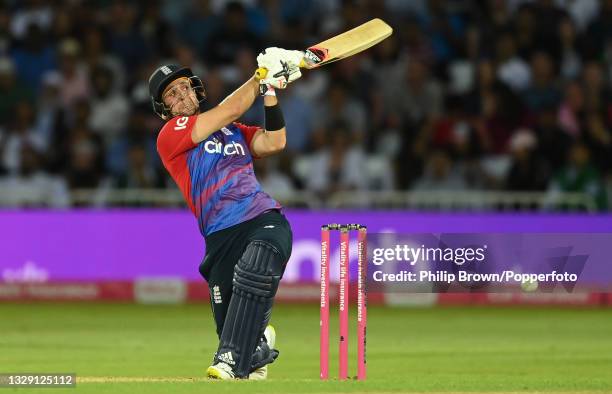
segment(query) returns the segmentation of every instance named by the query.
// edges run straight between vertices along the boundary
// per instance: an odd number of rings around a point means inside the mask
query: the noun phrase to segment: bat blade
[[[348,57],[365,50],[377,44],[392,34],[392,28],[379,18],[375,18],[361,25],[308,48],[302,61],[300,67],[311,69],[319,67]]]
[[[300,68],[313,69],[348,57],[365,50],[377,44],[392,34],[393,30],[390,26],[379,18],[375,18],[359,26],[307,48],[305,52],[304,57],[300,63]],[[264,68],[260,68],[255,72],[259,79],[265,78],[268,71]]]

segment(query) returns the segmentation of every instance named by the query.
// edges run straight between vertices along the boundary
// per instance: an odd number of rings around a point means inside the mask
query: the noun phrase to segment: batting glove
[[[297,50],[288,50],[280,48],[274,47],[268,47],[257,56],[258,67],[270,69],[270,67],[276,65],[280,62],[284,62],[294,67],[299,67],[302,60],[304,56],[304,52]]]
[[[260,94],[264,95],[271,90],[278,89],[285,89],[288,83],[284,76],[279,78],[264,78],[259,81],[259,86]]]
[[[288,84],[296,80],[301,77],[301,73],[299,67],[290,67],[286,62],[279,67],[274,68],[276,69],[267,69],[264,76],[259,75],[260,79],[260,85],[270,85],[277,89],[282,89],[286,88]],[[256,74],[259,74],[259,68]]]
[[[265,83],[263,83],[259,85],[259,89],[260,95],[265,96],[276,96],[275,89],[271,84]]]

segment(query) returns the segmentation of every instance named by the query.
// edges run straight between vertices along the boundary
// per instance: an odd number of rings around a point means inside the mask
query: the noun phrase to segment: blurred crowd
[[[265,190],[282,197],[306,190],[324,199],[335,192],[358,190],[440,191],[485,190],[587,193],[602,211],[608,207],[606,190],[612,186],[612,107],[610,103],[612,62],[612,0],[428,0],[248,0],[114,1],[110,0],[22,1],[0,0],[0,204],[20,206],[70,206],[72,191],[82,189],[175,188],[157,157],[155,143],[162,121],[152,112],[147,87],[148,76],[158,65],[172,61],[188,66],[203,79],[208,98],[205,104],[210,109],[255,72],[257,52],[270,45],[299,50],[378,16],[394,27],[394,35],[368,51],[319,70],[304,72],[304,77],[278,94],[288,127],[288,150],[275,158],[255,161],[256,170]],[[263,125],[262,103],[257,103],[241,118],[242,123]]]

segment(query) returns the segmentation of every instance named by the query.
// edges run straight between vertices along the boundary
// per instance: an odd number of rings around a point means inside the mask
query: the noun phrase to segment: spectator
[[[257,64],[256,60],[257,54],[250,48],[245,47],[240,49],[236,55],[235,66],[231,69],[231,73],[226,74],[232,86],[237,88],[240,83],[251,78],[253,74],[253,70],[257,69]],[[247,124],[263,124],[264,120],[263,109],[263,105],[252,105],[242,116],[242,121]],[[213,102],[214,106],[220,102]]]
[[[531,71],[528,65],[518,56],[516,48],[516,43],[513,35],[509,32],[505,32],[496,40],[496,53],[497,77],[514,90],[518,92],[525,90],[529,85],[531,81]]]
[[[2,128],[0,126],[0,157],[4,157],[4,156],[6,152],[6,131]],[[0,159],[0,176],[5,176],[8,172],[6,168],[5,169],[4,161]]]
[[[414,59],[429,65],[434,63],[434,51],[430,39],[423,31],[416,20],[410,19],[405,22],[403,32],[403,37],[402,37],[404,44],[403,50],[405,51],[405,59]]]
[[[581,120],[584,113],[585,100],[582,86],[577,82],[570,82],[565,88],[565,97],[558,110],[559,124],[566,133],[574,138],[578,138],[581,133]]]
[[[103,146],[98,137],[85,127],[79,126],[72,129],[68,138],[68,158],[66,172],[67,181],[70,189],[87,188],[95,189],[100,186],[105,179],[103,160],[104,154],[102,147]]]
[[[66,39],[79,35],[75,21],[75,17],[72,13],[71,7],[64,5],[60,5],[54,10],[52,23],[48,32],[55,42],[60,42]]]
[[[4,57],[7,53],[12,43],[13,39],[10,32],[10,27],[11,15],[8,8],[6,4],[2,3],[4,4],[0,4],[0,52]]]
[[[375,81],[371,72],[362,66],[361,56],[354,56],[344,61],[335,63],[330,72],[332,80],[343,84],[346,90],[346,94],[350,97],[357,100],[363,105],[369,105],[369,94],[375,86]]]
[[[99,66],[92,70],[90,85],[92,86],[91,113],[89,120],[89,126],[94,133],[100,134],[107,145],[121,133],[125,131],[127,123],[129,109],[126,97],[118,90],[111,70],[103,66]]]
[[[127,85],[125,68],[118,57],[107,49],[105,40],[101,28],[89,27],[83,35],[83,43],[82,47],[83,51],[82,57],[87,67],[88,72],[90,75],[92,70],[99,66],[103,66],[111,70],[114,76],[116,87],[121,90],[125,89]]]
[[[538,51],[533,54],[531,60],[532,79],[529,87],[523,94],[523,99],[528,109],[535,112],[545,106],[554,105],[558,105],[560,98],[560,93],[555,84],[556,80],[554,66],[552,59],[546,52]]]
[[[175,36],[174,31],[168,22],[164,18],[160,11],[160,0],[150,0],[141,4],[144,9],[138,23],[138,29],[140,34],[146,42],[147,47],[151,49],[152,55],[160,57],[167,57],[171,56],[174,43],[177,41]],[[185,19],[190,20],[191,16]],[[196,35],[201,34],[198,31]]]
[[[457,57],[449,63],[448,69],[449,79],[448,87],[451,94],[465,94],[472,90],[475,82],[474,78],[476,74],[475,68],[480,60],[481,50],[481,36],[478,28],[471,26],[466,32],[466,40]]]
[[[451,156],[447,153],[441,150],[437,150],[430,154],[426,166],[425,172],[423,176],[415,182],[413,190],[418,191],[461,191],[467,189],[467,185],[463,176],[453,164]]]
[[[349,95],[347,85],[339,81],[335,81],[329,88],[326,98],[317,105],[315,112],[317,117],[312,117],[317,133],[325,132],[325,129],[330,125],[337,123],[343,123],[347,124],[351,137],[355,141],[359,141],[363,138],[366,125],[366,110],[362,103]]]
[[[590,61],[584,65],[582,79],[584,83],[585,101],[585,111],[606,111],[612,98],[609,87],[607,86],[604,74],[604,71],[600,63],[596,61]]]
[[[38,24],[30,24],[27,29],[23,42],[13,51],[12,55],[18,74],[18,79],[22,81],[36,94],[39,90],[42,78],[44,73],[55,68],[56,66],[55,52],[52,46],[47,43],[43,32]]]
[[[582,66],[582,60],[578,49],[582,46],[578,39],[575,27],[571,19],[566,17],[561,20],[559,27],[559,35],[560,41],[559,58],[561,62],[560,67],[560,75],[565,79],[571,80],[578,77]]]
[[[363,167],[364,161],[364,153],[353,141],[351,134],[346,125],[338,123],[328,129],[326,134],[327,142],[324,147],[314,153],[309,176],[306,180],[306,187],[311,190],[325,196],[338,191],[355,190],[361,190],[366,188],[366,181],[363,175],[365,171]]]
[[[431,145],[434,150],[442,150],[450,153],[459,172],[463,174],[466,184],[471,188],[481,188],[487,181],[479,162],[482,152],[482,144],[481,137],[471,123],[464,108],[464,105],[459,96],[449,96],[446,101],[445,110],[446,115],[438,120],[436,122],[432,131],[432,136]]]
[[[275,164],[270,160],[255,160],[254,165],[258,180],[264,190],[274,198],[282,201],[292,197],[296,191],[293,185],[292,179],[284,173],[277,170]]]
[[[548,176],[546,163],[541,157],[537,155],[537,140],[535,135],[531,130],[525,129],[519,129],[513,135],[510,141],[510,149],[512,156],[512,164],[506,182],[506,189],[520,191],[538,191],[545,190]]]
[[[453,9],[448,6],[446,1],[440,0],[429,0],[427,12],[422,14],[420,22],[423,32],[430,38],[435,59],[437,61],[444,64],[454,55],[454,48],[459,47],[458,43],[463,37],[465,27],[465,23],[460,13],[449,11]]]
[[[419,123],[431,117],[435,117],[441,114],[443,103],[443,89],[440,83],[430,75],[426,66],[423,62],[416,59],[409,59],[406,64],[402,78],[394,83],[388,86],[388,90],[384,92],[385,98],[385,105],[392,111],[396,113],[405,115],[407,121],[414,125]],[[403,98],[398,101],[398,97]]]
[[[570,14],[574,24],[575,24],[580,32],[584,31],[598,14],[600,6],[600,1],[596,0],[588,0],[572,1],[566,0],[557,3],[563,4],[566,11]]]
[[[585,41],[585,56],[589,59],[597,58],[605,49],[607,42],[612,36],[612,26],[609,21],[612,20],[612,0],[601,0],[601,9],[591,24],[588,25],[586,35],[589,39]]]
[[[377,87],[383,87],[387,90],[392,87],[393,83],[401,78],[404,71],[401,67],[402,63],[400,60],[400,44],[396,34],[390,36],[377,45],[371,48],[371,52],[372,60],[376,66],[376,71],[373,76]]]
[[[109,11],[112,28],[109,31],[109,49],[118,56],[129,75],[132,75],[140,64],[146,59],[151,50],[142,34],[138,31],[137,20],[137,13],[134,5],[128,2],[118,1],[112,4]]]
[[[189,67],[193,71],[195,75],[207,75],[208,72],[204,64],[198,59],[197,54],[192,48],[186,45],[176,45],[174,49],[174,58],[176,58],[177,63]],[[256,54],[251,51],[249,53],[251,62],[251,66],[255,66]],[[250,74],[254,71],[251,69]]]
[[[31,91],[26,85],[18,83],[15,72],[14,65],[11,59],[7,57],[0,57],[0,125],[6,125],[11,119],[11,110],[16,102],[24,101],[33,102],[33,95]]]
[[[119,188],[160,188],[164,186],[159,172],[155,171],[155,168],[150,164],[151,160],[145,147],[139,144],[133,144],[128,151],[128,160],[127,171],[119,176],[116,182],[116,186]]]
[[[61,78],[57,72],[47,72],[44,77],[41,92],[38,98],[38,104],[36,116],[36,126],[37,134],[41,136],[49,147],[49,153],[54,150],[54,144],[59,137],[58,132],[61,126],[60,124],[64,115],[60,98],[60,92]]]
[[[156,141],[157,136],[153,131],[157,127],[149,125],[150,119],[150,111],[148,106],[141,105],[134,108],[129,116],[126,132],[111,140],[110,144],[106,146],[105,167],[115,179],[125,178],[126,174],[133,170],[130,166],[136,164],[142,165],[137,161],[130,162],[130,152],[136,146],[143,149],[147,168],[146,170],[138,170],[149,173],[156,173],[158,177],[161,169],[161,163],[157,154]]]
[[[256,53],[264,49],[260,40],[254,32],[249,30],[247,22],[247,14],[243,5],[238,2],[229,2],[226,7],[223,17],[223,21],[209,38],[205,46],[205,51],[201,55],[205,58],[208,65],[215,66],[223,65],[227,66],[233,63],[236,55],[240,49],[244,47],[252,49]]]
[[[536,49],[542,49],[539,45],[537,37],[537,18],[532,4],[524,3],[519,8],[516,13],[516,17],[513,20],[512,25],[513,33],[516,39],[516,44],[517,52],[521,58],[528,59]]]
[[[50,175],[43,170],[43,158],[37,150],[29,145],[25,144],[20,147],[19,156],[20,161],[19,168],[19,172],[8,177],[4,178],[0,178],[0,197],[5,205],[16,207],[42,207],[65,208],[69,206],[70,200],[66,183],[63,178]]]
[[[77,40],[72,37],[61,42],[58,49],[59,55],[59,70],[61,79],[60,88],[60,97],[62,105],[66,109],[71,109],[77,100],[84,99],[89,96],[89,83],[87,70],[80,57],[80,45]]]
[[[592,153],[593,161],[594,165],[603,173],[610,172],[612,169],[612,133],[609,126],[606,125],[605,119],[604,115],[596,111],[591,111],[586,114],[585,121],[584,140],[589,149]]]
[[[10,29],[13,36],[21,41],[28,33],[28,29],[32,26],[36,26],[41,32],[46,32],[50,29],[54,16],[53,10],[51,6],[43,1],[37,0],[24,1],[24,6],[20,8],[16,9],[11,19]]]
[[[479,12],[475,12],[477,20],[476,19],[476,24],[482,26],[484,36],[488,37],[509,27],[512,22],[516,19],[518,19],[518,15],[513,19],[513,13],[507,1],[485,1],[485,8]],[[530,26],[524,26],[527,28]]]
[[[559,30],[559,26],[562,20],[568,16],[567,12],[556,4],[554,0],[538,0],[534,2],[533,8],[536,22],[536,39],[540,50],[547,48],[551,48],[555,46],[558,40],[557,35]]]
[[[450,149],[455,145],[456,141],[468,140],[473,131],[467,120],[465,113],[463,109],[463,104],[458,96],[448,96],[446,99],[444,115],[437,119],[431,123],[431,129],[426,131],[430,139],[431,146],[436,149]]]
[[[468,96],[468,106],[470,113],[477,115],[472,122],[477,133],[484,153],[497,155],[506,153],[510,136],[522,121],[522,104],[518,96],[504,83],[495,79],[491,62],[483,61],[479,66],[478,88]]]
[[[177,27],[177,32],[180,36],[180,40],[185,43],[195,51],[199,55],[206,53],[206,47],[211,37],[219,27],[220,22],[218,16],[213,13],[210,6],[210,0],[196,0],[191,2],[191,6],[186,8],[186,14],[181,16],[180,21]]]
[[[561,169],[553,178],[549,186],[550,199],[553,201],[558,198],[560,192],[578,192],[583,193],[592,198],[597,208],[602,210],[607,208],[607,198],[604,187],[601,180],[599,171],[594,167],[591,161],[591,153],[586,145],[581,142],[577,142],[572,147],[569,153],[568,164],[565,168]]]
[[[7,135],[5,138],[2,165],[10,174],[17,174],[21,170],[20,166],[22,162],[21,153],[26,145],[40,152],[44,152],[47,147],[44,138],[36,132],[34,121],[35,119],[34,109],[30,103],[25,101],[19,101],[12,110],[14,117],[9,124]]]
[[[284,94],[280,103],[284,116],[287,128],[292,131],[287,133],[287,149],[295,153],[308,151],[311,147],[311,143],[315,120],[315,113],[310,102],[303,99],[293,90],[287,90]]]
[[[573,138],[561,128],[557,118],[556,106],[549,106],[541,109],[536,115],[535,127],[534,129],[537,139],[536,155],[544,159],[551,170],[557,170],[565,166],[568,152],[573,142]]]
[[[226,97],[227,93],[227,86],[225,82],[222,77],[220,70],[217,68],[212,68],[208,73],[206,77],[206,84],[205,88],[206,94],[206,100],[203,104],[206,109],[209,109],[217,105]]]

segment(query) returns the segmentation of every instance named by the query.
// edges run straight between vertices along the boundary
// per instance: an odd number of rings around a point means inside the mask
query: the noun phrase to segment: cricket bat
[[[392,34],[392,28],[379,18],[375,18],[359,26],[307,48],[301,61],[299,66],[300,68],[313,69],[348,57],[365,50],[380,42]],[[268,69],[262,68],[258,68],[256,74],[259,79],[265,78]]]

